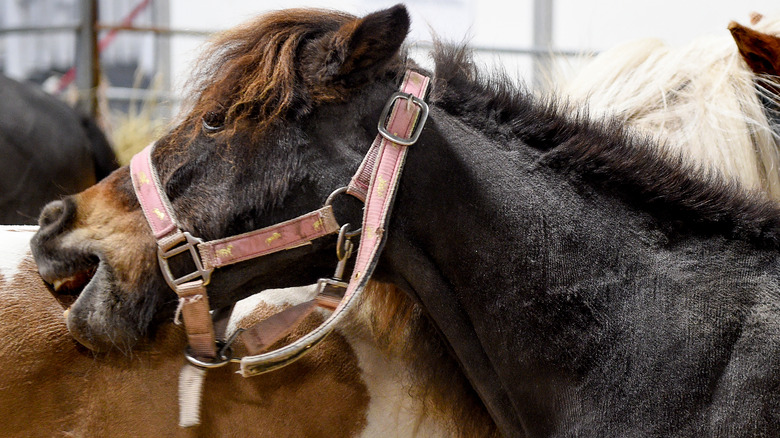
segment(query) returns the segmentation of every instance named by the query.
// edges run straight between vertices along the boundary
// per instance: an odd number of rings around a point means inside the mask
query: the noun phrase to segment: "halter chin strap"
[[[361,239],[352,275],[343,297],[334,308],[328,299],[288,309],[265,325],[246,330],[255,337],[244,341],[252,351],[262,350],[289,331],[292,325],[301,320],[319,305],[334,310],[319,327],[292,343],[274,351],[240,358],[241,374],[246,377],[277,369],[297,360],[328,335],[355,304],[371,276],[385,242],[386,229],[408,147],[416,142],[427,118],[428,108],[423,100],[431,78],[407,70],[400,91],[392,95],[383,111],[378,124],[378,135],[345,191],[365,202]],[[225,357],[224,352],[219,351],[210,315],[206,289],[215,268],[307,244],[317,238],[340,231],[330,205],[279,224],[236,236],[205,242],[182,230],[151,162],[154,143],[132,158],[130,167],[133,184],[144,214],[158,243],[158,260],[165,279],[180,298],[180,308],[190,345],[188,361],[203,369],[223,365],[236,359]],[[196,271],[178,278],[173,276],[167,259],[183,252],[189,252],[196,267]],[[187,410],[194,413],[194,418],[179,421],[183,425],[198,424],[198,399],[182,402],[191,406]],[[203,375],[186,374],[184,369],[181,382],[193,380],[195,386],[202,384]],[[185,385],[180,393],[194,392]]]

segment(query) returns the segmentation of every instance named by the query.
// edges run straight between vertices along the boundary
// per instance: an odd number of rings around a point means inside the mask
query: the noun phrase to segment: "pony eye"
[[[202,126],[204,131],[208,133],[214,133],[219,131],[224,128],[224,114],[220,112],[208,111],[202,118]]]

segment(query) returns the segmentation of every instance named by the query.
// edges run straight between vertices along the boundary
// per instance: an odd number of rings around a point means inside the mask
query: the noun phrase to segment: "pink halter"
[[[181,311],[192,352],[187,358],[198,367],[216,367],[238,359],[219,357],[209,310],[206,287],[215,268],[299,246],[339,230],[330,205],[290,220],[265,228],[236,236],[204,242],[180,228],[151,161],[153,143],[134,157],[130,165],[133,184],[144,214],[158,243],[158,260],[165,279],[180,298]],[[379,132],[363,162],[345,191],[365,201],[361,240],[354,269],[345,293],[331,315],[316,329],[293,343],[277,350],[240,359],[242,375],[247,376],[263,373],[286,365],[299,358],[328,334],[354,304],[372,274],[382,247],[391,208],[406,155],[407,147],[417,141],[427,117],[428,109],[423,99],[431,78],[407,70],[400,92],[395,93],[388,102],[378,124]],[[174,278],[168,265],[168,258],[189,250],[197,270],[180,278]],[[282,319],[298,320],[303,318],[296,316]]]

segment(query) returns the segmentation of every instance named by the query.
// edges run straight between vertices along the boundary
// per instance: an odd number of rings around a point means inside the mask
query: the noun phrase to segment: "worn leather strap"
[[[214,328],[209,310],[210,310],[206,289],[201,280],[199,280],[194,282],[183,284],[176,292],[180,299],[180,310],[192,354],[201,360],[214,359],[216,355],[216,340]]]

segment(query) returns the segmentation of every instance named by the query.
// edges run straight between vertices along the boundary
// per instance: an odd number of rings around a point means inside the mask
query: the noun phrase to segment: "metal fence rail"
[[[66,74],[62,82],[75,80],[79,95],[79,105],[90,114],[97,115],[98,108],[96,92],[101,72],[100,51],[108,45],[103,40],[114,38],[117,33],[131,32],[150,33],[160,36],[163,40],[157,47],[157,70],[162,71],[164,78],[163,91],[154,93],[116,87],[108,88],[106,92],[107,97],[113,99],[177,99],[171,94],[170,83],[170,42],[166,40],[173,36],[207,37],[215,32],[204,30],[176,29],[168,27],[168,0],[140,0],[130,14],[120,23],[100,23],[98,17],[98,0],[79,0],[80,22],[70,24],[46,27],[36,26],[17,26],[0,28],[0,36],[15,34],[38,33],[71,32],[76,33],[76,55],[74,68]],[[540,86],[541,71],[549,71],[551,59],[557,56],[570,57],[583,55],[576,51],[552,49],[552,0],[534,0],[534,30],[532,47],[514,48],[483,46],[471,46],[476,54],[527,56],[532,58],[534,86]],[[133,17],[141,10],[151,5],[156,10],[158,18],[163,16],[165,23],[156,22],[151,26],[133,25]],[[433,47],[431,43],[417,42],[411,44],[412,48],[421,49],[429,49]]]

